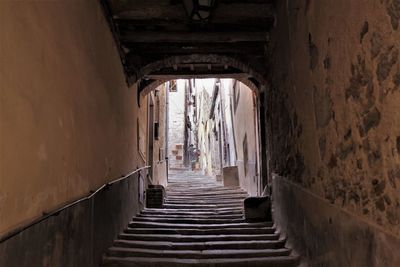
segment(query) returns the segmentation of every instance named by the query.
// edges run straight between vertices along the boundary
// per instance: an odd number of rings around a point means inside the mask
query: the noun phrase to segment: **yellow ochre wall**
[[[85,195],[105,182],[117,178],[137,167],[136,142],[136,88],[127,88],[118,52],[108,25],[98,0],[71,0],[69,1],[1,1],[0,6],[0,181],[0,235],[28,222],[41,215],[43,211],[49,211],[67,202]]]

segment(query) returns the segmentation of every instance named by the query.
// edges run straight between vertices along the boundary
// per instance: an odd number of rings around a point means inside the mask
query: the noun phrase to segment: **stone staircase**
[[[125,231],[118,236],[113,245],[104,255],[103,266],[109,267],[148,266],[170,267],[175,266],[249,266],[253,267],[260,266],[267,267],[272,266],[281,267],[298,266],[299,258],[293,254],[291,250],[285,247],[285,241],[276,230],[272,222],[247,223],[243,218],[243,201],[248,195],[239,188],[229,188],[221,186],[214,179],[191,172],[184,172],[180,173],[171,173],[166,194],[164,209],[146,209],[132,219]]]

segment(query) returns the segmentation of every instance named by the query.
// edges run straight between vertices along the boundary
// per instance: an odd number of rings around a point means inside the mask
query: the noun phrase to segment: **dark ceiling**
[[[146,84],[153,80],[166,80],[178,77],[208,77],[217,75],[221,77],[240,77],[251,80],[253,75],[244,65],[254,66],[263,65],[265,57],[265,51],[268,39],[268,33],[274,22],[273,6],[270,0],[217,0],[211,9],[207,20],[197,21],[191,19],[181,0],[111,0],[105,1],[113,25],[114,33],[120,45],[123,60],[129,81],[134,82],[140,79],[147,80]],[[232,61],[241,62],[233,65]]]

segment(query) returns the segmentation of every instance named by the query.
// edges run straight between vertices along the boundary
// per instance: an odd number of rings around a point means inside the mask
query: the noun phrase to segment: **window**
[[[159,122],[155,122],[154,125],[154,138],[155,140],[159,140]]]

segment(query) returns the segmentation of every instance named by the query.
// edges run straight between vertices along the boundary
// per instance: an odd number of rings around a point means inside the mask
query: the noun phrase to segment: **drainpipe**
[[[188,119],[188,98],[189,88],[188,81],[190,80],[186,80],[184,90],[184,160],[184,166],[187,167],[189,166],[188,150],[189,144],[189,131],[188,126],[187,128],[189,122]]]
[[[169,170],[169,148],[168,144],[169,138],[168,139],[169,125],[169,92],[170,82],[167,82],[165,87],[166,91],[166,98],[165,117],[165,154],[166,168],[166,172],[167,182],[168,184],[168,180],[169,174],[168,176]]]

